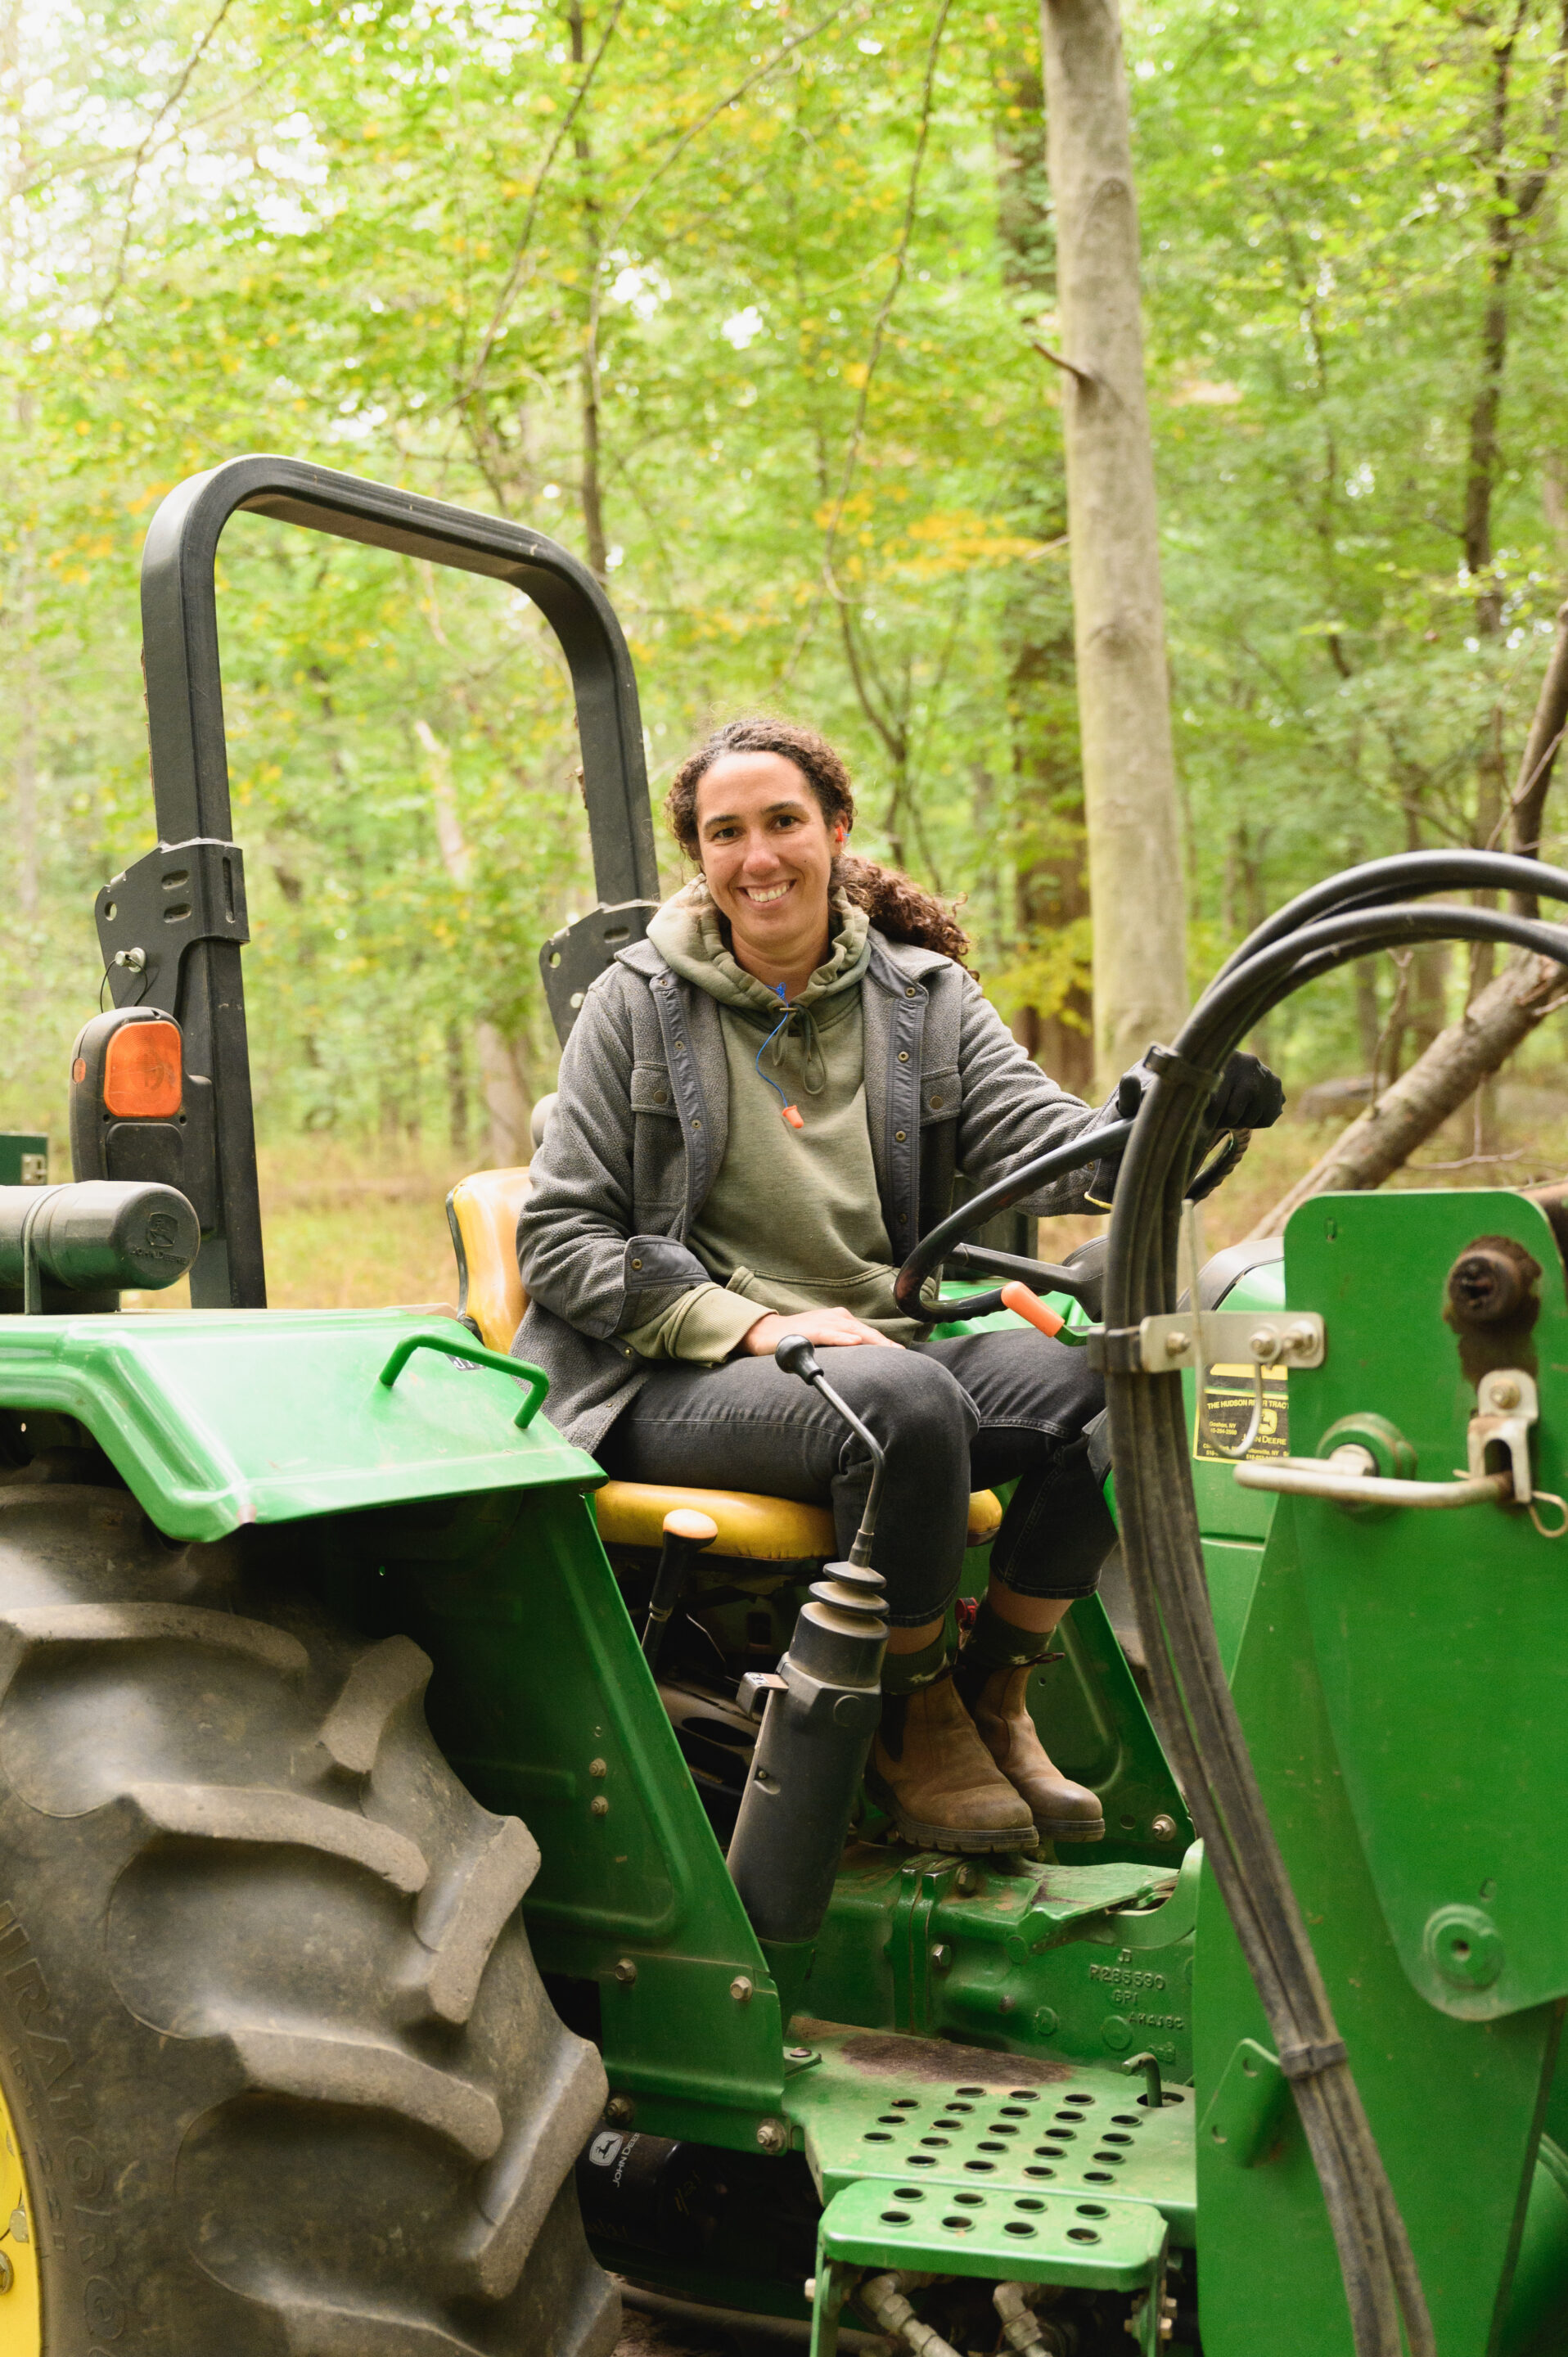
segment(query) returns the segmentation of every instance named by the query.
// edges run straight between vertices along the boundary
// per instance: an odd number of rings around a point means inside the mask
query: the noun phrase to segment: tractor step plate
[[[1015,2194],[863,2180],[833,2197],[821,2222],[819,2255],[829,2263],[1026,2281],[1047,2281],[1076,2287],[1133,2292],[1155,2280],[1167,2234],[1162,2213],[1145,2202],[1036,2193]]]
[[[1142,2104],[1143,2082],[1110,2068],[1052,2061],[839,2025],[811,2023],[809,2060],[794,2056],[786,2079],[785,2107],[800,2131],[825,2203],[868,2179],[882,2186],[929,2188],[933,2201],[950,2189],[992,2197],[998,2205],[1026,2196],[1048,2196],[1052,2214],[1062,2201],[1144,2204],[1161,2214],[1177,2245],[1194,2241],[1194,2124],[1192,2091],[1167,2086],[1160,2112]]]

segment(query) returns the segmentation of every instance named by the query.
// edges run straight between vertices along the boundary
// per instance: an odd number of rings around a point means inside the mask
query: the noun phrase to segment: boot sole
[[[1057,1823],[1037,1818],[1034,1821],[1040,1837],[1057,1843],[1098,1843],[1105,1838],[1105,1825],[1103,1818],[1092,1823],[1079,1818]]]
[[[967,1854],[997,1854],[1034,1849],[1039,1836],[1035,1825],[1001,1829],[972,1829],[937,1825],[914,1818],[902,1807],[892,1792],[873,1770],[868,1770],[865,1780],[867,1795],[894,1823],[901,1835],[917,1847]]]

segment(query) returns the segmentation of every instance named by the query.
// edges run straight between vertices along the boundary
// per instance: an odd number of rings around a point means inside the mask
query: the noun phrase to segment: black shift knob
[[[804,1382],[811,1383],[820,1378],[822,1371],[811,1343],[803,1335],[793,1333],[783,1336],[777,1346],[774,1354],[776,1364],[784,1372],[797,1376]]]

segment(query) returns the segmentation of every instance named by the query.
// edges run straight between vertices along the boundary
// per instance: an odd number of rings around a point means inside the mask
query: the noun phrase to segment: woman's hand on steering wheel
[[[815,1346],[883,1345],[897,1348],[902,1345],[841,1308],[827,1308],[783,1316],[769,1313],[760,1318],[747,1331],[737,1347],[739,1355],[770,1356],[786,1334],[800,1334]]]

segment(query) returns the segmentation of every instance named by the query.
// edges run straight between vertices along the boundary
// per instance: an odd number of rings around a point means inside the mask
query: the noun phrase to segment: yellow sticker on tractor
[[[1197,1458],[1225,1462],[1228,1448],[1234,1449],[1246,1432],[1256,1404],[1256,1372],[1251,1363],[1219,1364],[1208,1369],[1204,1394],[1208,1437],[1194,1415],[1193,1453]],[[1245,1453],[1246,1458],[1273,1458],[1289,1455],[1286,1368],[1281,1363],[1262,1370],[1263,1404],[1256,1438]]]

